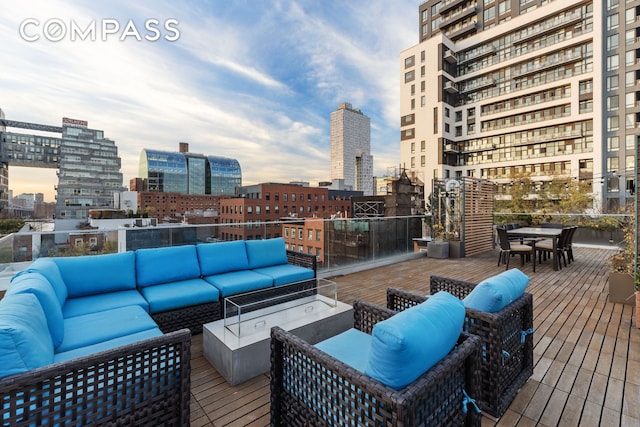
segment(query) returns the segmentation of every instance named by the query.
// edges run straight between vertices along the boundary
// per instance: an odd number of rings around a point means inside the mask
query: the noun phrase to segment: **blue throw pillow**
[[[110,292],[136,289],[135,272],[135,256],[133,251],[119,253],[70,257],[57,257],[53,261],[57,264],[65,284],[66,284],[69,298],[87,296]]]
[[[463,300],[464,307],[486,312],[498,312],[522,296],[529,282],[530,278],[518,269],[511,269],[492,277],[486,279],[478,284]]]
[[[377,323],[373,329],[369,356],[365,374],[394,389],[400,389],[413,382],[444,357],[453,349],[462,330],[465,314],[464,306],[460,300],[447,292],[441,291],[430,297],[424,302],[399,313],[384,321]]]
[[[27,293],[7,295],[0,301],[0,378],[7,376],[24,372],[53,363],[53,345],[43,310],[35,295]]]
[[[145,249],[140,249],[135,251],[136,260],[135,263],[137,282],[139,287],[149,286],[153,285],[197,278],[201,276],[195,244],[179,246]]]
[[[57,264],[50,258],[38,258],[26,269],[16,274],[12,279],[13,280],[20,275],[32,272],[36,272],[42,274],[49,282],[55,291],[61,306],[63,306],[68,296],[68,293],[66,285],[61,275]]]
[[[64,337],[64,323],[61,305],[60,304],[53,288],[44,276],[38,273],[28,273],[19,276],[12,281],[6,292],[6,295],[30,293],[36,296],[44,312],[54,348],[57,348],[61,343]]]
[[[204,276],[208,276],[232,271],[245,270],[249,268],[245,244],[243,240],[225,242],[200,244],[196,245],[201,274]]]
[[[250,270],[258,268],[284,264],[288,264],[288,259],[286,253],[285,243],[283,238],[271,238],[273,239],[259,240],[253,240],[245,241],[249,265]]]

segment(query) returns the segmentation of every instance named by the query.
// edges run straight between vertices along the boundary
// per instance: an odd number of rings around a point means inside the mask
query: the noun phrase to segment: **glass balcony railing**
[[[422,238],[422,216],[402,217],[350,218],[327,219],[309,218],[285,218],[280,221],[205,225],[174,224],[139,227],[122,227],[115,229],[98,229],[55,231],[34,231],[11,234],[0,239],[0,276],[11,276],[25,267],[33,260],[42,257],[79,256],[121,252],[145,248],[216,242],[242,239],[246,240],[284,237],[287,249],[316,255],[319,274],[328,275],[332,272],[358,265],[378,263],[385,259],[393,259],[414,254],[414,240]]]

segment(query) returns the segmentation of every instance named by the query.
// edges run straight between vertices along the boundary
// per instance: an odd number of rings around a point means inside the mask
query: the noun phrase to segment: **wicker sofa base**
[[[3,425],[19,426],[54,425],[176,425],[188,426],[190,419],[190,372],[191,368],[190,333],[185,329],[179,331],[55,364],[0,379],[0,393]]]
[[[533,374],[533,337],[531,333],[533,326],[533,296],[527,293],[497,313],[489,313],[468,309],[464,325],[465,332],[480,337],[482,345],[482,354],[480,366],[480,383],[481,391],[475,400],[483,411],[497,418],[502,416],[521,388]],[[464,281],[432,275],[430,279],[430,291],[432,295],[440,291],[446,291],[463,300],[477,284]],[[387,307],[393,310],[400,311],[424,301],[426,297],[390,287],[387,291]]]
[[[185,328],[189,329],[193,335],[202,333],[202,328],[203,324],[221,319],[221,304],[218,300],[217,302],[208,303],[152,314],[151,316],[163,333],[171,332]]]

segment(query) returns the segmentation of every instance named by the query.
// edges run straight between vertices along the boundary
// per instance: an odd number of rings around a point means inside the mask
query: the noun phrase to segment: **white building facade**
[[[496,181],[498,194],[508,194],[508,187],[516,177],[529,176],[541,192],[553,178],[590,181],[597,201],[604,211],[616,211],[620,206],[633,201],[640,100],[640,1],[620,2],[616,0],[571,2],[567,1],[429,0],[419,6],[419,33],[421,42],[401,53],[401,163],[424,180],[427,193],[433,178],[476,177]]]
[[[345,189],[355,191],[362,191],[364,196],[373,195],[373,157],[370,152],[370,119],[358,109],[354,108],[348,103],[342,103],[330,116],[330,176],[332,181],[343,180]]]

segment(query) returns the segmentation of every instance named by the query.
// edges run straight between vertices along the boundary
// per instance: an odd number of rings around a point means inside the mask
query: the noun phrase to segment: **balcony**
[[[635,329],[636,322],[632,306],[608,302],[607,274],[609,270],[608,259],[616,248],[575,242],[575,261],[562,270],[554,271],[549,261],[538,265],[534,274],[530,262],[521,268],[532,279],[527,289],[534,297],[534,374],[520,391],[500,422],[484,416],[483,426],[512,425],[524,422],[531,425],[556,425],[569,421],[574,425],[596,425],[605,421],[613,425],[640,425],[640,409],[629,396],[636,396],[640,388],[635,371],[640,347],[640,329]],[[326,221],[324,237],[328,238],[331,232],[347,246],[358,233],[371,232],[383,221],[392,221],[396,230],[391,243],[374,240],[383,236],[384,231],[369,239],[373,247],[382,247],[381,252],[366,250],[366,255],[358,258],[350,254],[342,258],[327,256],[328,262],[320,270],[320,276],[330,278],[337,283],[339,300],[350,305],[357,298],[385,306],[386,287],[393,287],[428,295],[428,277],[433,274],[476,282],[505,270],[496,266],[497,252],[491,251],[461,259],[441,259],[425,258],[423,253],[415,253],[411,242],[410,217],[397,219],[346,220]],[[191,351],[191,424],[204,426],[223,425],[248,426],[268,426],[270,422],[270,392],[269,375],[265,374],[236,386],[230,386],[204,358],[201,334],[193,336]],[[223,226],[188,226],[166,227],[159,226],[136,230],[134,241],[151,243],[152,234],[164,244],[185,244],[187,238],[205,242],[221,233]],[[69,243],[69,232],[49,233],[44,232],[3,239],[0,249],[16,251],[12,256],[14,260],[27,253],[21,249],[36,241],[60,245],[49,249],[63,250]],[[6,273],[14,272],[29,264],[30,259],[22,259],[23,265],[14,265],[5,259],[2,265]],[[261,224],[264,237],[269,232],[265,224]],[[111,230],[103,233],[113,239],[115,234]],[[402,236],[403,244],[394,243]],[[151,233],[146,238],[139,233]],[[360,268],[365,263],[370,269]]]
[[[533,293],[534,309],[534,374],[520,391],[499,422],[483,416],[483,426],[517,425],[518,419],[531,425],[557,425],[570,420],[575,425],[597,425],[606,418],[611,425],[640,425],[640,409],[628,395],[637,393],[638,388],[635,371],[640,340],[640,329],[636,330],[632,306],[607,303],[607,260],[612,250],[581,247],[576,249],[576,262],[566,269],[554,273],[547,263],[537,267],[534,274],[529,264],[522,270],[532,278],[527,290]],[[192,380],[191,425],[269,426],[269,376],[265,374],[233,388],[208,364],[202,353],[202,335],[197,335],[192,340]],[[386,305],[385,292],[388,286],[428,295],[428,277],[432,274],[459,278],[476,282],[505,269],[496,267],[496,254],[490,253],[469,259],[459,260],[422,258],[398,263],[380,268],[333,278],[338,284],[339,299],[348,304],[359,298],[381,305]]]
[[[453,82],[449,81],[445,81],[443,89],[446,91],[450,93],[458,93],[457,85]]]
[[[450,49],[446,49],[444,53],[444,60],[450,63],[456,63],[457,59],[456,54]]]

